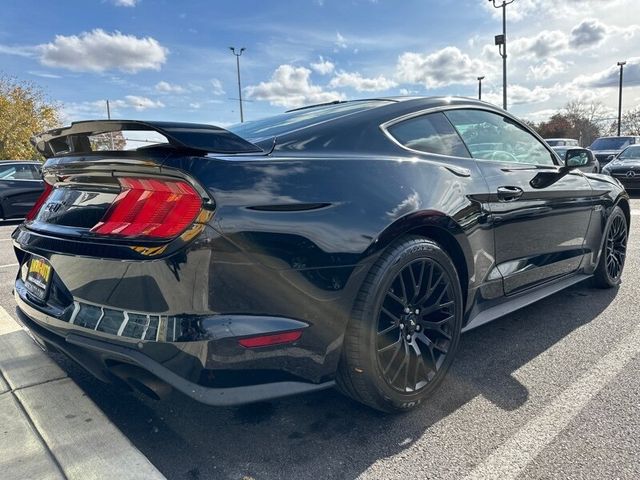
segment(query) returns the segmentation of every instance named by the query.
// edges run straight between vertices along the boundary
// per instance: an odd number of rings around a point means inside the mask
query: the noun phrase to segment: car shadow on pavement
[[[413,412],[402,415],[386,415],[362,406],[331,390],[313,394],[234,408],[215,408],[200,404],[176,392],[163,402],[155,402],[136,394],[125,394],[92,378],[60,356],[54,356],[109,417],[168,478],[204,479],[213,478],[355,478],[378,460],[400,453],[418,439],[431,427],[477,397],[482,396],[499,408],[512,411],[526,403],[530,392],[514,377],[514,372],[562,340],[573,331],[595,319],[615,298],[618,289],[598,290],[585,282],[463,335],[458,356],[442,386],[430,400]]]

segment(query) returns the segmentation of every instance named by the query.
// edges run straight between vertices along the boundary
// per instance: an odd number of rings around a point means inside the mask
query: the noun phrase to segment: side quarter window
[[[457,130],[474,158],[481,160],[498,161],[516,163],[540,165],[556,165],[552,155],[538,139],[517,123],[508,118],[498,114],[481,110],[449,110],[446,115]]]
[[[388,133],[398,142],[405,147],[423,152],[449,156],[469,158],[470,156],[468,151],[457,133],[445,116],[441,113],[434,113],[408,119],[393,125],[387,128]]]

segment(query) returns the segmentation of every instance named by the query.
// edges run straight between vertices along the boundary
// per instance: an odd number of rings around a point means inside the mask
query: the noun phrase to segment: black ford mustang
[[[40,343],[66,353],[103,381],[122,381],[155,397],[171,386],[210,405],[233,405],[337,386],[353,398],[383,411],[404,411],[418,404],[437,388],[453,360],[461,333],[592,276],[602,288],[619,284],[625,259],[630,210],[627,194],[615,178],[579,171],[586,157],[581,149],[569,149],[563,165],[536,134],[512,116],[490,105],[465,98],[392,98],[332,103],[301,109],[224,130],[206,125],[128,121],[81,122],[37,136],[33,144],[48,158],[43,171],[49,188],[12,238],[20,266],[14,289],[19,316]]]

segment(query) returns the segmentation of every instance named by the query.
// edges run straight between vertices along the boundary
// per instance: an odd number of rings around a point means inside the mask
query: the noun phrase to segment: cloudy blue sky
[[[478,75],[484,75],[485,99],[501,104],[501,62],[492,38],[501,30],[500,13],[486,0],[277,0],[263,1],[179,0],[4,0],[0,22],[0,72],[39,83],[52,99],[63,104],[66,121],[105,117],[104,100],[110,99],[113,117],[193,121],[227,125],[239,120],[235,60],[228,46],[246,47],[241,63],[246,119],[258,118],[296,106],[333,100],[404,94],[476,96]],[[603,102],[613,113],[617,107],[618,60],[627,60],[625,107],[640,106],[640,24],[637,20],[637,0],[517,0],[508,7],[510,52],[510,101],[513,112],[536,121],[545,118],[572,99]]]

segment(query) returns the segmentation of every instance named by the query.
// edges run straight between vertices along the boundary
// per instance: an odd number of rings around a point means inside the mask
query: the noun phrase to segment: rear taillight
[[[45,189],[40,196],[32,208],[27,214],[25,218],[26,221],[33,220],[36,216],[51,193],[53,189],[52,185],[45,183]]]
[[[118,179],[122,189],[100,222],[95,225],[91,230],[94,234],[122,237],[144,237],[152,239],[169,239],[182,233],[196,218],[201,209],[202,203],[202,198],[192,186],[184,181],[123,177]]]
[[[275,334],[270,334],[246,338],[238,340],[238,343],[245,348],[254,348],[292,343],[300,339],[303,331],[292,331],[288,332]]]

